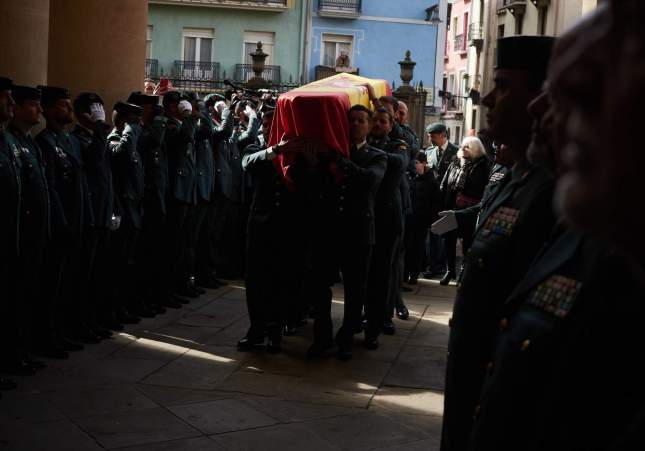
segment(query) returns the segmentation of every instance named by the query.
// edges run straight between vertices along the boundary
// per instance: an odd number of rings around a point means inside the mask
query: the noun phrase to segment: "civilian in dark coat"
[[[429,228],[432,223],[436,218],[441,203],[439,185],[433,172],[427,164],[427,157],[425,152],[419,152],[415,161],[415,175],[411,182],[412,213],[406,223],[405,243],[406,247],[406,267],[404,278],[409,284],[415,284],[422,269],[422,264],[425,260],[425,244]]]

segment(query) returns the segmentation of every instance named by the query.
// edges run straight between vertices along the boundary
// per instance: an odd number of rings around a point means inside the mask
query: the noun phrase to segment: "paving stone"
[[[422,388],[439,390],[443,390],[444,386],[446,355],[446,349],[441,347],[433,347],[425,346],[421,347],[409,346],[402,351],[389,374],[384,378],[384,385],[414,388]]]
[[[92,436],[103,446],[107,448],[116,448],[200,436],[200,432],[184,422],[163,408],[157,408],[89,417],[77,420],[77,424],[85,431]]]
[[[218,444],[213,440],[207,437],[199,437],[197,438],[175,440],[138,446],[123,448],[119,448],[120,451],[225,451],[226,449]]]
[[[219,435],[212,437],[216,442],[222,444],[227,450],[234,451],[254,451],[258,450],[267,451],[301,450],[314,451],[332,451],[341,449],[322,438],[312,433],[310,429],[305,428],[304,426],[291,424],[293,425],[278,425],[260,429],[248,430],[234,433],[230,433]]]
[[[177,323],[190,326],[227,327],[247,314],[246,306],[243,301],[235,299],[223,298],[219,298],[200,309],[193,312],[190,312],[183,316]]]
[[[9,421],[21,420],[25,422],[35,423],[40,422],[66,419],[61,410],[47,399],[47,397],[41,393],[28,394],[12,391],[2,392],[2,400],[0,400],[0,415],[4,420]]]
[[[244,397],[239,400],[250,405],[254,408],[278,420],[283,423],[288,423],[301,422],[316,419],[329,418],[360,413],[363,408],[351,408],[320,404],[289,401],[272,398]]]
[[[187,347],[164,341],[165,337],[156,336],[150,335],[151,338],[138,338],[136,341],[125,347],[116,351],[112,356],[122,358],[145,359],[166,362],[172,361],[182,355],[190,349]]]
[[[20,421],[0,421],[0,450],[7,451],[30,451],[34,450],[61,451],[79,450],[86,451],[98,451],[103,449],[86,433],[69,420],[47,422],[36,424]]]
[[[447,347],[450,330],[448,325],[448,321],[450,314],[431,314],[426,313],[408,340],[407,344],[415,346],[434,346]]]
[[[249,321],[247,317],[243,317],[212,335],[205,340],[205,344],[211,345],[232,346],[236,346],[238,341],[245,336],[249,328]]]
[[[369,409],[378,412],[391,412],[421,415],[428,415],[441,416],[443,412],[443,403],[444,397],[442,392],[419,389],[413,389],[397,387],[381,387],[373,398],[370,403]]]
[[[168,407],[174,414],[204,433],[208,435],[257,428],[267,426],[278,423],[279,421],[251,407],[247,404],[237,400],[231,399],[218,400],[200,403],[193,403],[181,406]]]
[[[226,398],[233,396],[230,392],[223,392],[211,390],[201,390],[187,389],[164,386],[159,386],[143,384],[137,384],[136,389],[161,406],[167,406],[180,405],[195,402],[200,402]]]
[[[229,347],[206,346],[199,349],[192,349],[141,381],[146,384],[206,390],[214,388],[236,370],[246,356]]]
[[[162,341],[189,348],[193,348],[201,345],[209,344],[209,338],[220,332],[223,329],[219,327],[203,326],[191,326],[174,323],[157,329],[145,331],[145,337],[154,340]]]
[[[133,410],[146,409],[158,407],[156,403],[138,391],[133,386],[127,385],[111,386],[101,388],[60,391],[47,395],[47,398],[62,412],[66,415],[73,418],[92,416]]]
[[[319,436],[324,438],[335,445],[344,450],[374,449],[373,448],[418,441],[429,437],[426,433],[406,426],[387,416],[368,412],[364,414],[305,422],[301,423]]]

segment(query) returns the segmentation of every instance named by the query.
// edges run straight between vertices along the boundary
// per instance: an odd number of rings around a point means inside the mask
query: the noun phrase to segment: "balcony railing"
[[[334,67],[319,65],[315,67],[315,80],[318,80],[333,76],[339,73]],[[355,67],[355,71],[351,72],[352,74],[359,75],[359,69]]]
[[[454,44],[453,51],[456,52],[461,53],[465,53],[466,51],[466,46],[465,35],[463,34],[459,34],[461,35],[456,35],[454,39]]]
[[[499,13],[507,9],[513,13],[515,8],[524,10],[526,4],[526,0],[497,0],[497,9],[498,13]]]
[[[338,17],[344,17],[355,18],[359,16],[361,12],[362,0],[318,0],[318,11],[321,16]]]
[[[220,8],[249,9],[255,9],[279,11],[284,11],[288,9],[288,0],[202,0],[149,0],[149,3],[154,4],[159,4],[182,5]]]
[[[235,80],[239,82],[247,82],[256,75],[254,74],[252,68],[252,64],[235,64]],[[262,78],[266,81],[275,83],[279,83],[281,80],[281,67],[276,65],[266,65],[262,74]]]
[[[158,60],[156,59],[146,59],[145,62],[145,77],[156,77],[158,74]]]
[[[468,39],[469,37],[469,45],[476,47],[477,51],[481,51],[483,47],[483,43],[484,37],[482,23],[474,22],[469,25]]]
[[[173,70],[175,78],[180,78],[186,80],[204,81],[211,80],[219,79],[219,72],[220,64],[216,62],[206,62],[184,61],[175,61]]]

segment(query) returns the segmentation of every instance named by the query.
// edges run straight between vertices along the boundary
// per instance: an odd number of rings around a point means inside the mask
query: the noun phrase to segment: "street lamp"
[[[426,9],[426,21],[435,26],[435,56],[433,64],[433,81],[432,98],[432,102],[433,108],[435,107],[435,103],[436,95],[435,97],[436,87],[436,62],[438,55],[439,50],[438,47],[438,34],[439,24],[443,22],[439,17],[439,5],[438,3]]]

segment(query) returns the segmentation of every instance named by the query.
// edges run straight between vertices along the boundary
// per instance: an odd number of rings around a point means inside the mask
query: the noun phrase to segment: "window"
[[[151,59],[152,51],[151,52],[152,40],[153,26],[148,24],[147,28],[146,37],[146,59]]]
[[[463,30],[464,40],[464,49],[466,46],[466,44],[468,36],[468,27],[469,13],[465,11],[464,16]]]
[[[459,21],[459,17],[454,17],[453,22],[453,28],[452,26],[453,32],[453,36],[457,36],[460,32],[459,27],[458,29]]]
[[[452,7],[452,3],[448,3],[447,8],[447,17],[446,22],[447,26],[447,30],[450,30],[451,19]]]
[[[335,67],[336,63],[336,59],[340,56],[342,51],[350,57],[350,65],[354,66],[352,46],[353,42],[353,36],[349,35],[343,35],[323,34],[322,39],[322,49],[321,62],[323,66]]]
[[[213,39],[214,33],[212,29],[195,29],[185,28],[183,34],[183,61],[193,62],[208,63],[212,62],[213,44]]]
[[[460,83],[459,91],[459,95],[463,95],[466,93],[467,89],[467,84],[468,80],[465,76],[466,72],[462,69],[459,73],[459,85]]]
[[[268,54],[264,64],[270,65],[273,61],[272,57],[274,52],[275,33],[271,32],[266,32],[244,31],[243,60],[245,64],[251,64],[252,60],[250,53],[256,52],[257,43],[261,42],[264,53]]]
[[[456,131],[455,136],[456,138],[455,143],[461,143],[461,128],[460,126],[456,126]]]
[[[519,16],[515,18],[515,35],[521,35],[523,30],[523,22],[524,16]]]
[[[499,39],[504,37],[505,32],[505,28],[504,24],[502,24],[498,26],[498,30],[497,37]]]

